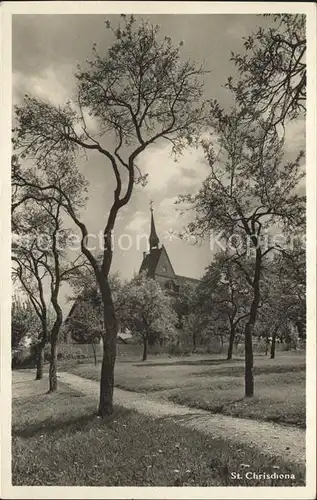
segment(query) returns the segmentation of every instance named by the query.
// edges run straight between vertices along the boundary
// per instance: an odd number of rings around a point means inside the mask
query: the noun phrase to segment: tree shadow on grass
[[[305,372],[305,365],[298,364],[293,366],[285,365],[272,365],[254,366],[253,372],[255,376],[257,375],[274,374],[297,373]],[[215,375],[213,374],[222,375],[227,375],[231,377],[241,376],[244,372],[244,366],[227,366],[221,365],[218,370],[213,370],[201,372],[191,374],[200,377],[204,377],[208,375]]]
[[[63,431],[69,433],[83,430],[87,426],[93,426],[95,427],[101,425],[110,424],[120,416],[121,417],[123,413],[129,412],[129,410],[124,410],[120,409],[115,409],[112,415],[106,418],[101,419],[99,418],[96,410],[85,414],[86,415],[69,417],[64,419],[63,420],[62,415],[60,419],[49,418],[35,423],[28,424],[25,428],[12,428],[12,436],[27,438],[34,437],[39,434],[44,435],[50,435],[56,433],[56,431]]]
[[[164,362],[134,363],[134,366],[140,367],[144,367],[151,368],[149,367],[168,366],[177,366],[182,365],[186,366],[217,365],[224,365],[230,362],[226,359],[210,358],[208,359],[196,360],[192,360],[170,361]],[[234,362],[243,362],[243,359],[235,359]]]
[[[96,419],[97,415],[96,411],[92,413],[78,417],[68,418],[64,420],[54,420],[53,418],[49,418],[33,424],[29,424],[26,428],[19,428],[15,429],[14,426],[12,430],[12,435],[14,436],[26,438],[33,437],[39,434],[44,434],[49,435],[54,433],[59,430],[71,431],[75,431],[80,430],[90,422]]]

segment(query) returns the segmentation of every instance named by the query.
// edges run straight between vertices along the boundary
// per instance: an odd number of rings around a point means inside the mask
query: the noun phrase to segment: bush
[[[35,350],[30,347],[28,348],[22,348],[12,351],[12,364],[11,362],[12,369],[30,368],[34,368],[36,365],[36,357]]]
[[[36,368],[36,359],[37,355],[36,350],[36,344],[32,344],[29,348],[24,348],[16,349],[12,351],[12,369],[31,368]],[[83,348],[77,347],[77,345],[68,344],[60,343],[57,348],[57,361],[78,360],[90,359],[93,357],[93,353],[87,353]],[[44,363],[50,363],[51,357],[51,347],[50,343],[47,343],[44,348]]]
[[[12,351],[12,368],[15,368],[22,363],[23,359],[23,351],[20,349],[14,349],[16,350]]]
[[[83,350],[78,347],[74,349],[72,344],[66,344],[62,343],[58,345],[57,350],[57,360],[60,361],[64,361],[74,359],[83,359],[87,357],[83,351]],[[44,354],[44,360],[49,363],[51,359],[51,348],[50,344],[45,345]]]

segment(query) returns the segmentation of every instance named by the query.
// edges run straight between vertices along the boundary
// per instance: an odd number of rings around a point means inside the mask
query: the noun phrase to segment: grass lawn
[[[301,353],[278,353],[276,359],[272,360],[262,355],[255,356],[255,397],[251,399],[244,399],[244,363],[242,357],[229,362],[215,356],[191,357],[180,359],[161,357],[143,363],[138,361],[118,360],[116,364],[115,385],[126,390],[142,392],[154,392],[158,396],[181,404],[208,410],[212,412],[241,417],[292,424],[304,428],[306,424],[305,405],[305,355]],[[66,365],[60,368],[89,379],[100,380],[100,364],[96,367],[92,364]]]
[[[117,407],[114,416],[104,421],[95,416],[96,402],[60,384],[58,393],[46,394],[48,380],[37,382],[20,373],[17,379],[14,375],[13,393],[12,450],[12,472],[14,485],[106,486],[218,486],[223,485],[238,486],[305,485],[305,469],[296,465],[288,465],[267,457],[254,449],[244,447],[240,449],[221,440],[214,440],[197,432],[178,427],[176,423],[153,419]],[[295,474],[296,480],[285,479],[249,480],[243,477],[244,471]],[[231,479],[230,472],[241,472],[242,480]]]

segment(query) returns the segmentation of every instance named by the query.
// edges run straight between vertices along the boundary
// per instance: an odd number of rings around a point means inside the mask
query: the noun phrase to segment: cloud
[[[188,223],[189,219],[189,211],[186,209],[190,208],[188,204],[182,203],[177,203],[178,197],[174,196],[176,197],[166,198],[162,200],[157,209],[157,215],[160,225],[166,229],[166,227],[173,227],[174,230],[180,230]]]
[[[167,188],[168,186],[173,185],[173,191],[191,188],[195,190],[208,175],[208,166],[204,159],[202,149],[189,148],[183,151],[183,153],[175,162],[172,156],[172,146],[166,141],[161,141],[147,149],[140,157],[138,161],[138,165],[143,173],[148,173],[148,183],[146,187],[147,192],[156,193]]]
[[[52,66],[47,67],[39,74],[32,76],[17,72],[13,73],[13,94],[15,103],[22,101],[26,93],[31,96],[52,104],[56,106],[64,106],[68,100],[73,108],[80,117],[80,112],[74,101],[70,98],[74,96],[75,84],[76,82],[73,76],[73,67],[65,64],[56,68]],[[83,108],[83,116],[85,123],[87,132],[92,135],[100,132],[99,122],[90,116],[88,109]],[[83,130],[82,125],[76,122],[74,127],[75,131],[79,136]]]
[[[301,149],[305,149],[306,127],[306,122],[304,118],[297,118],[299,119],[292,120],[288,122],[285,128],[285,143],[284,147],[287,152],[298,153]]]
[[[154,216],[157,233],[162,236],[163,233],[170,229],[180,232],[185,227],[188,222],[191,214],[188,212],[183,213],[183,210],[187,208],[187,205],[183,204],[176,204],[177,196],[169,198],[165,198],[155,206],[154,212]],[[129,223],[125,226],[125,230],[128,231],[148,234],[150,227],[150,212],[147,206],[145,209],[136,211]]]
[[[30,76],[17,71],[13,73],[13,94],[16,100],[20,100],[23,96],[26,93],[43,100],[48,101],[56,105],[63,105],[71,96],[70,76],[72,79],[72,67],[67,65],[62,65],[57,69],[52,66],[47,67],[37,74]]]
[[[128,231],[138,232],[142,232],[145,226],[149,224],[149,213],[145,214],[145,212],[139,211],[137,211],[134,215],[132,219],[124,228]]]

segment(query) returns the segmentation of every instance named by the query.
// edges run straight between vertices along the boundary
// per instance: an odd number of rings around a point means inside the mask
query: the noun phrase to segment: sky
[[[198,278],[203,275],[205,267],[211,262],[213,253],[208,242],[198,245],[179,239],[178,234],[185,226],[191,213],[182,216],[174,203],[179,194],[196,193],[208,173],[208,167],[201,150],[185,150],[176,163],[172,158],[169,144],[164,141],[153,145],[144,152],[137,162],[143,173],[149,173],[148,184],[144,187],[136,186],[129,205],[120,212],[114,231],[114,255],[112,271],[119,271],[123,278],[128,279],[139,270],[143,251],[147,250],[146,236],[149,232],[150,215],[149,204],[152,199],[157,232],[161,243],[165,245],[176,274]],[[77,64],[91,58],[94,41],[105,53],[113,40],[111,33],[104,26],[106,15],[42,15],[14,15],[12,25],[13,104],[19,103],[26,93],[57,104],[65,104],[67,100],[72,98],[75,88],[74,74]],[[244,38],[265,21],[257,15],[205,15],[173,15],[144,16],[160,26],[162,35],[169,35],[175,43],[183,40],[182,57],[204,62],[209,72],[204,78],[204,97],[217,99],[224,108],[230,105],[230,94],[224,87],[227,78],[236,73],[230,59],[230,51],[241,52]],[[103,229],[107,215],[107,209],[113,189],[108,168],[102,156],[95,153],[89,156],[88,160],[80,160],[80,168],[90,183],[88,203],[82,217],[90,233],[96,234]],[[304,122],[299,120],[294,122],[287,129],[287,147],[291,153],[304,145]],[[118,15],[107,16],[115,25],[118,21]]]

